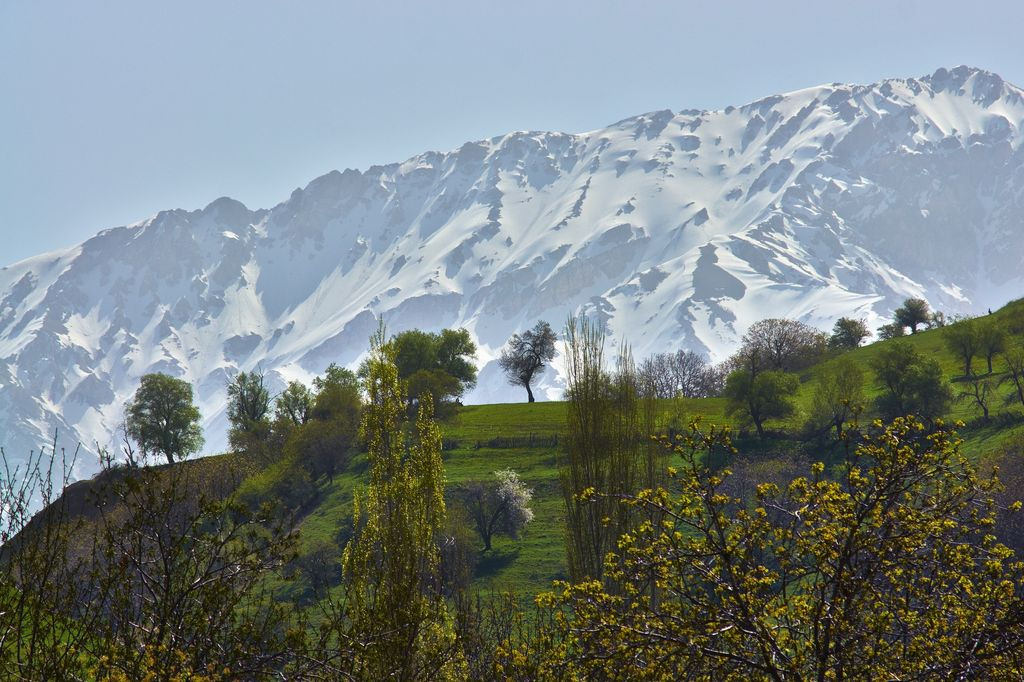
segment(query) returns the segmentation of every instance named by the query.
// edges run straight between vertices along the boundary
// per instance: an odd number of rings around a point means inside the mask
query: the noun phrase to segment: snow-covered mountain
[[[207,423],[208,451],[224,445],[224,383],[238,370],[262,366],[277,387],[292,377],[307,380],[331,362],[353,365],[382,317],[390,330],[466,326],[480,343],[481,381],[470,401],[522,399],[500,379],[492,360],[509,335],[543,318],[559,326],[569,314],[582,311],[605,322],[613,340],[627,339],[637,356],[686,346],[722,359],[751,322],[770,315],[798,318],[827,330],[839,315],[864,316],[877,327],[906,296],[921,296],[947,312],[979,311],[1024,292],[1024,91],[985,71],[961,67],[918,78],[889,80],[865,87],[832,83],[717,111],[657,111],[587,133],[517,132],[388,165],[325,174],[270,210],[253,210],[225,197],[198,211],[168,210],[138,224],[107,230],[80,245],[13,264],[0,271],[0,438],[10,456],[36,448],[59,426],[63,443],[106,444],[142,374],[162,370],[193,382]],[[558,376],[548,374],[547,396],[559,394]]]

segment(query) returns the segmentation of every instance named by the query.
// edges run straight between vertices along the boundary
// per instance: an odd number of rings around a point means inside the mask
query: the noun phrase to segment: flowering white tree
[[[492,539],[495,534],[503,534],[513,538],[518,538],[519,534],[533,518],[533,511],[528,507],[534,493],[519,477],[515,471],[507,469],[494,472],[494,480],[468,482],[459,488],[457,494],[467,511],[469,517],[484,544],[484,551],[489,551],[492,546]]]

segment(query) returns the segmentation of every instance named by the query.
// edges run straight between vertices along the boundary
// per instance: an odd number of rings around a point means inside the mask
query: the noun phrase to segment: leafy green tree
[[[974,320],[965,320],[945,327],[942,333],[944,342],[951,353],[961,359],[964,364],[964,377],[973,375],[972,366],[973,359],[981,349],[981,342],[978,323]]]
[[[726,412],[731,416],[737,416],[745,422],[754,425],[760,439],[764,439],[764,422],[769,419],[780,419],[790,416],[795,411],[794,398],[799,385],[797,376],[785,372],[773,370],[760,372],[753,376],[745,369],[734,370],[728,377],[725,386]]]
[[[852,452],[849,462],[828,478],[821,463],[786,485],[759,485],[753,505],[723,492],[728,473],[710,471],[703,463],[708,449],[721,446],[719,434],[694,431],[684,440],[666,444],[680,460],[672,490],[659,489],[621,498],[643,519],[607,557],[607,584],[592,580],[557,585],[557,591],[538,600],[555,614],[545,636],[534,641],[545,649],[534,677],[544,679],[656,680],[1013,679],[1019,674],[1024,635],[1024,608],[1018,588],[1024,578],[1024,566],[990,532],[998,514],[992,498],[999,481],[979,476],[950,433],[940,430],[926,437],[919,421],[898,419]],[[509,674],[522,676],[535,660],[525,645],[512,657],[524,667]]]
[[[918,326],[928,324],[931,319],[931,314],[928,304],[924,299],[918,298],[909,298],[904,301],[902,306],[894,311],[895,322],[904,327],[909,327],[912,334],[916,333]]]
[[[865,408],[864,385],[864,372],[861,365],[847,356],[841,356],[837,359],[821,367],[815,378],[813,400],[811,410],[811,421],[814,428],[835,429],[836,437],[841,438],[845,424]]]
[[[310,414],[312,418],[326,421],[343,414],[358,421],[358,414],[360,403],[360,381],[354,372],[331,363],[322,375],[313,379],[314,392]]]
[[[239,373],[228,385],[227,391],[228,399],[227,414],[230,426],[228,436],[231,447],[237,451],[249,451],[267,438],[270,426],[268,417],[270,406],[270,395],[264,383],[264,374],[259,371]]]
[[[836,322],[828,342],[830,347],[837,350],[848,350],[859,347],[863,341],[871,335],[864,320],[845,317],[841,317]]]
[[[162,455],[170,464],[198,451],[203,443],[199,410],[193,403],[193,387],[183,380],[160,373],[151,373],[143,376],[134,397],[125,407],[127,434],[136,441],[144,455]]]
[[[322,376],[316,377],[313,382],[315,393],[312,397],[309,413],[305,423],[292,429],[285,447],[286,452],[304,465],[314,478],[325,474],[330,481],[338,471],[344,468],[356,449],[362,408],[362,401],[359,380],[353,372],[332,363]],[[301,399],[306,397],[297,391],[296,398]]]
[[[433,419],[433,400],[429,393],[422,396],[411,442],[406,443],[405,392],[399,381],[395,343],[385,343],[382,330],[375,338],[366,366],[366,392],[368,398],[362,424],[370,465],[370,485],[356,492],[353,503],[355,535],[343,551],[343,574],[347,592],[346,625],[365,645],[357,648],[351,658],[349,675],[356,679],[457,679],[462,669],[457,642],[440,583],[440,553],[437,540],[445,524],[446,512],[440,431]]]
[[[270,395],[264,383],[264,376],[262,372],[254,371],[252,372],[241,372],[227,385],[228,402],[227,413],[229,422],[233,428],[242,429],[248,429],[254,424],[264,421],[269,413],[270,401]]]
[[[414,329],[396,334],[389,342],[394,349],[395,361],[400,380],[404,382],[407,390],[406,403],[413,413],[421,391],[430,390],[436,405],[457,400],[476,384],[477,372],[473,359],[477,349],[466,329],[445,329],[437,334]],[[359,371],[359,376],[365,378],[368,373],[368,364],[364,362]],[[441,377],[440,372],[452,378]],[[417,375],[416,381],[411,380]]]
[[[878,336],[880,340],[889,340],[901,337],[905,335],[905,327],[902,325],[894,322],[880,327],[878,329]]]
[[[992,320],[979,320],[977,324],[978,348],[979,354],[985,357],[987,364],[987,370],[990,375],[993,371],[993,358],[1007,348],[1007,334],[1004,328]]]
[[[391,340],[395,350],[395,362],[400,380],[407,378],[416,372],[425,369],[440,369],[438,335],[417,329],[413,329],[398,333]]]
[[[345,416],[328,420],[314,419],[293,430],[285,446],[285,451],[291,461],[306,469],[314,479],[325,475],[332,482],[335,475],[346,468],[355,452],[358,441],[358,423]]]
[[[524,387],[528,394],[528,402],[535,402],[532,386],[539,378],[555,355],[557,336],[546,321],[538,321],[534,327],[521,334],[513,334],[502,351],[499,360],[499,365],[510,384]]]
[[[414,405],[418,397],[429,393],[432,396],[440,396],[435,408],[435,415],[442,420],[453,415],[455,405],[448,399],[463,394],[463,385],[458,379],[444,370],[433,369],[431,370],[418,370],[405,380],[406,389]]]
[[[490,551],[492,547],[492,539],[495,534],[502,534],[516,539],[523,529],[533,518],[533,513],[529,506],[533,493],[520,479],[517,473],[511,470],[494,471],[494,479],[489,481],[471,481],[460,486],[456,491],[456,495],[465,508],[469,518],[484,544],[484,551]]]
[[[301,426],[307,422],[311,416],[313,407],[314,397],[311,391],[303,384],[297,381],[292,381],[278,397],[275,402],[275,423],[287,424],[293,427]]]
[[[471,359],[475,356],[476,346],[465,329],[445,329],[438,333],[430,333],[419,330],[408,330],[395,335],[391,341],[395,349],[395,360],[400,380],[406,380],[418,371],[425,370],[442,370],[456,378],[462,386],[463,391],[475,387],[476,377],[476,368]]]
[[[453,377],[461,383],[463,392],[476,386],[477,368],[472,360],[475,356],[477,348],[468,331],[462,327],[458,329],[443,329],[436,336],[438,368]]]
[[[938,362],[922,355],[906,342],[894,342],[882,348],[872,362],[879,386],[883,392],[876,400],[876,407],[884,418],[888,419],[914,414],[931,421],[948,412],[953,393],[945,380]]]

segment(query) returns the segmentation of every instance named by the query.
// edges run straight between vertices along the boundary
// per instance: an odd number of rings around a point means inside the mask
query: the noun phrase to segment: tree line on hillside
[[[726,410],[743,425],[752,426],[763,441],[766,421],[790,418],[796,413],[795,399],[802,381],[800,373],[815,365],[813,397],[806,427],[812,434],[833,430],[838,438],[847,422],[869,408],[886,421],[912,413],[930,423],[948,413],[954,403],[968,403],[979,410],[983,422],[989,422],[994,405],[1024,405],[1024,337],[1009,332],[995,317],[949,320],[941,313],[931,312],[923,299],[909,299],[896,312],[894,326],[901,331],[881,335],[892,340],[861,365],[842,354],[856,347],[869,335],[864,322],[844,317],[836,322],[831,337],[794,320],[763,320],[752,325],[744,336],[739,351],[724,363]],[[938,359],[899,339],[908,327],[914,335],[921,324],[939,330],[946,350],[963,364],[963,375],[947,382]],[[873,401],[867,400],[865,367],[873,372],[877,394]],[[973,360],[984,359],[987,372],[974,372]]]
[[[788,375],[818,364],[832,355],[860,346],[870,334],[863,320],[843,317],[836,322],[831,336],[793,319],[764,319],[751,326],[743,337],[740,349],[726,361],[715,366],[693,350],[654,354],[641,361],[636,371],[643,384],[657,399],[728,397],[731,412],[748,420],[762,437],[764,421],[791,413],[784,397],[796,390]],[[332,364],[322,376],[314,379],[313,389],[294,381],[272,402],[261,371],[241,372],[228,384],[229,443],[234,450],[285,450],[289,439],[303,440],[317,471],[332,471],[340,454],[350,449],[360,382],[368,372],[365,363],[356,373]],[[430,392],[440,418],[453,415],[462,396],[476,385],[475,344],[466,329],[444,329],[436,334],[415,329],[397,334],[391,339],[409,413],[414,413],[420,396]],[[158,456],[170,462],[198,451],[203,444],[198,411],[192,403],[192,390],[188,383],[163,374],[150,374],[142,377],[138,391],[125,407],[124,454],[129,463],[135,462],[134,439],[143,457]],[[497,363],[510,384],[524,387],[530,403],[536,400],[532,390],[555,356],[558,336],[547,322],[539,320],[533,328],[513,335],[501,351]],[[910,326],[912,334],[922,322],[946,324],[942,315],[930,312],[924,300],[910,298],[896,312],[894,326]],[[975,346],[984,350],[991,374],[993,354],[1002,350],[1002,337],[983,334],[958,335],[966,351],[968,376]]]
[[[885,420],[913,413],[930,425],[947,412],[953,401],[970,401],[978,405],[987,421],[996,386],[1009,382],[1016,388],[1004,400],[1024,400],[1024,361],[1013,364],[1024,351],[1007,343],[1007,334],[988,320],[968,320],[948,325],[943,333],[951,351],[965,353],[968,372],[972,354],[983,353],[991,367],[993,355],[1004,351],[1010,370],[1000,377],[968,375],[955,395],[936,360],[899,341],[884,346],[864,365],[843,354],[870,336],[864,321],[841,317],[830,336],[795,320],[767,319],[750,326],[738,351],[725,362],[714,366],[692,351],[658,354],[635,364],[624,347],[617,362],[618,370],[604,392],[635,396],[649,416],[658,411],[652,401],[668,398],[724,396],[726,412],[742,427],[752,427],[763,443],[769,438],[767,422],[791,418],[796,412],[796,395],[811,366],[812,397],[802,436],[818,442],[824,437],[837,444],[868,408]],[[252,504],[268,494],[295,514],[316,503],[322,479],[332,483],[336,472],[347,470],[367,445],[359,436],[363,384],[369,367],[364,364],[357,373],[332,365],[308,387],[293,381],[273,401],[259,372],[241,372],[228,385],[231,448],[265,464],[263,471],[239,491],[242,499]],[[409,416],[414,415],[421,395],[438,393],[438,414],[451,416],[463,391],[475,383],[474,346],[466,330],[447,330],[434,334],[412,330],[390,338]],[[529,488],[512,472],[497,472],[490,478],[471,481],[451,496],[461,518],[451,534],[461,538],[462,573],[472,572],[473,556],[463,530],[470,529],[488,551],[495,532],[516,538],[529,519]],[[145,378],[128,411],[128,432],[137,436],[142,452],[176,457],[164,441],[198,445],[198,413],[190,403],[191,389],[183,382],[159,375]],[[530,387],[552,359],[558,337],[544,321],[513,337],[502,352],[501,363],[511,384]],[[344,534],[311,550],[295,564],[312,585],[332,585],[339,579],[328,558],[338,552],[348,537]],[[177,426],[183,434],[142,439],[160,431],[140,424],[139,414],[152,417],[178,403],[183,414],[156,423]],[[565,330],[567,348],[578,347],[581,331],[573,319]],[[877,396],[867,400],[868,370],[873,372]],[[665,428],[648,416],[645,434]],[[617,421],[607,415],[591,418],[611,428]],[[653,459],[645,466],[649,473],[661,467]],[[575,371],[571,353],[567,358],[570,375]],[[919,310],[910,299],[904,308]],[[618,447],[635,447],[625,439]],[[599,544],[595,556],[604,555]],[[588,327],[585,335],[599,332]]]

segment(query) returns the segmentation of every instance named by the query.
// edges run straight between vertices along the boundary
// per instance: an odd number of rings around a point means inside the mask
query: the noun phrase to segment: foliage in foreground
[[[821,464],[784,487],[763,483],[751,505],[724,492],[729,472],[713,473],[702,464],[702,453],[723,443],[722,433],[694,430],[671,447],[684,463],[673,475],[676,490],[657,489],[618,497],[637,516],[637,526],[620,538],[616,550],[607,556],[604,580],[561,585],[558,592],[540,597],[539,604],[555,611],[554,647],[539,659],[522,646],[517,661],[539,661],[534,672],[543,677],[605,679],[906,679],[1019,678],[1024,667],[1024,606],[1019,593],[1024,567],[991,533],[999,510],[992,497],[999,487],[995,477],[980,477],[959,451],[959,441],[942,427],[928,434],[914,418],[899,418],[855,449],[829,478]],[[599,501],[603,494],[591,490],[588,498]]]
[[[37,456],[24,471],[7,473],[0,482],[0,528],[5,539],[0,574],[0,678],[31,680],[123,679],[249,679],[268,676],[285,664],[292,651],[288,607],[275,603],[264,589],[265,576],[291,557],[294,537],[264,509],[252,512],[226,495],[238,480],[194,481],[188,467],[115,469],[104,472],[87,499],[52,498],[54,461]],[[45,510],[30,520],[26,512],[38,495]]]

